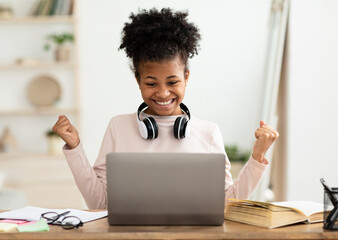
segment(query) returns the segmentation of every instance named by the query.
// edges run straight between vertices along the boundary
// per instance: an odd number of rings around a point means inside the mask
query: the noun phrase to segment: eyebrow
[[[170,75],[172,76],[167,77],[167,79],[176,78],[178,78],[178,76],[174,75]]]
[[[178,78],[178,76],[174,75],[170,75],[172,76],[168,76],[166,79]],[[148,76],[146,77],[145,78],[145,79],[149,79],[147,78],[157,80],[157,78],[152,76]]]

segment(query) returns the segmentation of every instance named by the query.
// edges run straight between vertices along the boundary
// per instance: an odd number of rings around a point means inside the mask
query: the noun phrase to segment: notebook
[[[106,156],[107,170],[108,219],[109,225],[222,225],[224,221],[225,155],[221,154],[173,153],[111,153]]]

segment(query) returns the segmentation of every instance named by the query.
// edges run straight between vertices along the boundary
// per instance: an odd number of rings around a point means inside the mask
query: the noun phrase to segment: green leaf
[[[74,38],[73,33],[63,32],[65,33],[56,33],[50,34],[46,36],[47,42],[45,45],[44,49],[47,50],[51,49],[50,48],[50,44],[48,43],[52,43],[56,45],[60,46],[68,42],[70,43],[74,42]]]
[[[225,145],[225,151],[231,163],[232,162],[240,162],[244,163],[249,159],[251,152],[249,151],[239,151],[237,145]]]

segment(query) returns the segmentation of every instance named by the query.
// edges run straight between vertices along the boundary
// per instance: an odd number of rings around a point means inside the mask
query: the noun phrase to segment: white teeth
[[[160,102],[156,101],[157,104],[162,105],[167,105],[171,103],[173,101],[171,100],[170,100],[166,102]]]

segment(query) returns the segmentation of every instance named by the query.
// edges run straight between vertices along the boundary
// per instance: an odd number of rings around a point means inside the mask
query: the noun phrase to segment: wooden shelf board
[[[69,114],[69,113],[73,114],[78,113],[78,109],[67,109],[49,108],[43,108],[39,109],[31,109],[5,110],[0,110],[0,116],[26,116],[41,115],[45,115],[64,114]]]
[[[62,153],[58,154],[50,154],[46,152],[22,152],[4,153],[0,152],[0,159],[19,158],[25,158],[29,157],[33,159],[38,158],[49,158],[60,159],[64,159],[64,155]]]
[[[0,23],[6,23],[15,24],[34,23],[73,23],[77,20],[72,16],[27,16],[26,17],[22,17],[18,18],[19,17],[4,18],[0,18]]]
[[[54,69],[71,68],[69,69],[75,68],[75,63],[69,62],[46,62],[48,63],[29,64],[6,64],[0,65],[0,70],[11,70],[30,69]]]

